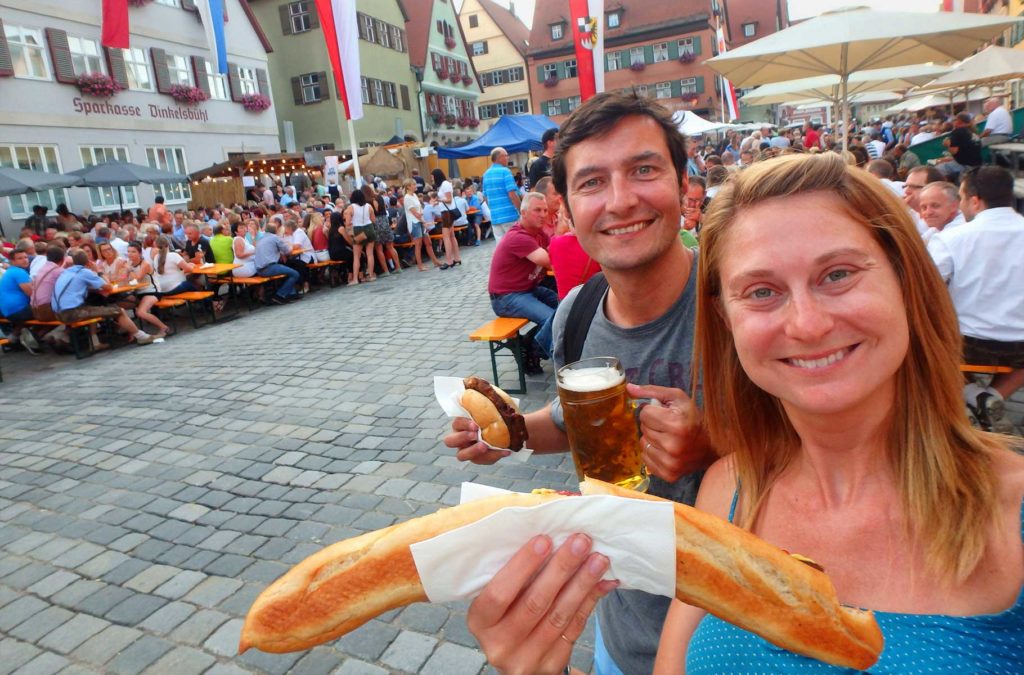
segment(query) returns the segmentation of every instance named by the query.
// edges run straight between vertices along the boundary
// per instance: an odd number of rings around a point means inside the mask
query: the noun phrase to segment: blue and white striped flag
[[[222,74],[228,74],[227,52],[226,48],[224,18],[224,0],[196,0],[196,5],[200,15],[206,36],[211,56],[210,62],[215,72]]]

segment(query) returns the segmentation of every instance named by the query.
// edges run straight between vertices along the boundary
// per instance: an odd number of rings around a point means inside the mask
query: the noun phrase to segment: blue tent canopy
[[[541,138],[546,129],[559,127],[545,115],[515,115],[513,116],[503,116],[485,133],[477,139],[460,147],[437,148],[438,157],[444,159],[461,159],[489,155],[494,148],[501,147],[510,153],[523,152],[542,149]]]

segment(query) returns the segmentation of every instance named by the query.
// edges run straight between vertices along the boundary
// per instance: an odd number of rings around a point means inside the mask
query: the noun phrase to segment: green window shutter
[[[228,80],[230,97],[233,102],[241,102],[242,95],[239,74],[239,68],[237,64],[229,61],[228,66]]]
[[[169,93],[171,84],[167,56],[165,50],[154,47],[150,49],[157,92],[165,94]]]
[[[103,49],[105,54],[111,78],[120,86],[124,89],[128,89],[128,82],[126,66],[121,49],[117,48],[104,47]]]
[[[698,55],[702,54],[702,40],[700,34],[693,35],[693,44],[694,54]]]
[[[270,90],[267,71],[264,69],[256,69],[257,80],[257,84],[260,94],[266,97],[270,98]]]
[[[562,80],[566,79],[566,71],[564,62],[560,61],[556,63],[556,70],[558,79]]]
[[[671,81],[671,94],[673,98],[679,98],[682,94],[682,88],[680,80],[676,79]]]
[[[75,73],[71,55],[66,31],[53,28],[46,28],[45,32],[54,68],[56,82],[74,85],[77,81],[77,77]]]
[[[694,79],[696,79],[696,90],[698,94],[703,94],[705,90],[704,83],[704,76],[698,76]]]
[[[544,66],[542,65],[537,67],[537,74],[538,82],[543,83],[545,79],[544,76]]]
[[[201,56],[192,56],[191,60],[197,86],[209,97],[211,95],[205,58]]]
[[[647,45],[643,47],[644,53],[644,60],[645,64],[649,65],[654,62],[653,49],[653,45]]]
[[[283,35],[290,35],[294,34],[292,28],[289,9],[289,5],[287,4],[279,6],[279,13]]]
[[[0,77],[9,77],[14,75],[14,69],[11,56],[5,34],[2,20],[0,20]]]
[[[668,41],[668,54],[670,60],[677,60],[679,57],[679,50],[678,39],[673,39]]]

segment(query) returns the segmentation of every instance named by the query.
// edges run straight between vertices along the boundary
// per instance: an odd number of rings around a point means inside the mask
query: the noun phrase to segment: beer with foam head
[[[634,413],[634,405],[627,395],[625,374],[617,359],[610,357],[596,357],[568,364],[557,372],[557,384],[570,447],[578,475],[581,479],[587,476],[629,488],[644,491],[650,483],[642,460],[639,433]]]

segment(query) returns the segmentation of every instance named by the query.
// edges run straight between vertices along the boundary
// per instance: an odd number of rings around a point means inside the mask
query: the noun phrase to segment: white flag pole
[[[362,183],[361,173],[358,158],[358,146],[357,146],[353,120],[347,117],[347,124],[349,140],[352,153],[353,169],[356,185],[361,187]]]

